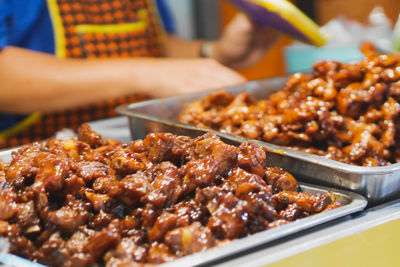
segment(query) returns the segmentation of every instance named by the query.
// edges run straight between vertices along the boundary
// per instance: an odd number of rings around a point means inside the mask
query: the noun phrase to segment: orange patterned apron
[[[163,45],[164,34],[155,4],[152,0],[47,0],[48,7],[54,30],[55,42],[55,55],[60,58],[105,58],[128,57],[158,57],[164,54]],[[0,133],[0,148],[20,145],[47,138],[53,135],[58,131],[65,128],[77,129],[81,123],[94,120],[115,116],[115,107],[122,104],[146,99],[145,95],[133,95],[115,99],[111,99],[91,105],[53,113],[33,114],[14,127]]]

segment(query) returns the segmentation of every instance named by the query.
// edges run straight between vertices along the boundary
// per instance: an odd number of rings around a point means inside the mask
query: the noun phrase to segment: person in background
[[[162,12],[167,30],[171,30],[171,21],[168,17],[168,12],[162,0],[158,0],[156,6],[149,0],[0,0],[0,147],[13,146],[49,137],[59,130],[67,127],[76,129],[80,123],[115,115],[114,108],[119,104],[142,100],[148,97],[163,97],[227,86],[245,82],[244,78],[234,71],[258,63],[276,37],[271,32],[253,25],[245,15],[240,14],[227,26],[219,40],[210,43],[201,41],[184,41],[165,31],[162,24],[159,20],[157,8]]]

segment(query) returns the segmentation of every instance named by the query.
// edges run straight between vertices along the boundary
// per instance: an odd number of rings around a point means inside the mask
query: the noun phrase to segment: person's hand
[[[262,59],[269,48],[277,39],[277,33],[271,29],[255,26],[246,15],[240,13],[228,24],[221,37],[219,40],[212,43],[212,51],[210,56],[227,66],[237,69],[249,67],[257,63]]]
[[[163,97],[214,89],[244,83],[246,80],[241,75],[212,59],[207,58],[203,59],[165,59],[155,60],[151,67],[153,75],[152,77],[151,86],[154,90],[148,93],[154,97]]]

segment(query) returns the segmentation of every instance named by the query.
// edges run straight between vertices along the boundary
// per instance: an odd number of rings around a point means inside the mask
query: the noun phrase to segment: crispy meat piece
[[[81,161],[76,164],[76,170],[75,170],[78,176],[82,178],[87,182],[89,182],[96,178],[103,177],[107,176],[108,172],[108,166],[100,162],[90,161]]]
[[[119,188],[120,188],[118,196],[121,201],[130,206],[135,204],[140,201],[140,198],[150,192],[151,188],[151,178],[144,173],[138,171],[138,173],[124,177],[119,183]]]
[[[283,210],[279,213],[279,217],[284,220],[287,221],[293,221],[300,218],[304,216],[304,211],[295,204],[289,204],[285,210]]]
[[[141,161],[139,156],[138,158],[138,155],[127,149],[120,149],[116,151],[115,151],[111,157],[111,165],[116,171],[118,175],[124,176],[130,174],[136,173],[138,171],[143,170],[146,168],[146,164],[142,162]]]
[[[93,185],[93,189],[97,192],[95,193],[107,194],[110,196],[118,196],[120,193],[120,180],[116,177],[112,175],[109,175],[104,177],[100,177],[94,180]]]
[[[8,240],[10,245],[9,250],[9,252],[22,257],[32,260],[36,259],[35,258],[36,249],[33,243],[27,237],[23,236],[20,229],[18,225],[14,224],[10,224],[7,230],[6,236]]]
[[[204,158],[209,157],[213,158],[218,164],[217,175],[223,175],[229,172],[237,163],[237,159],[238,155],[236,147],[226,144],[220,140],[220,138],[211,134],[206,134],[193,140],[193,144],[189,149],[190,156],[189,157],[191,160],[196,159],[200,159]]]
[[[324,210],[325,211],[331,210],[337,208],[341,207],[342,206],[339,202],[335,201],[336,202],[333,202],[327,206]]]
[[[9,189],[7,190],[3,190],[5,189],[1,188],[0,193],[0,220],[9,220],[11,219],[18,214],[18,207],[15,201],[16,197],[16,193]]]
[[[153,243],[149,249],[149,253],[147,259],[148,262],[158,264],[168,262],[175,260],[177,256],[170,252],[170,250],[168,246],[162,243],[161,244],[157,243]]]
[[[178,161],[178,162],[182,160],[183,153],[185,152],[187,144],[189,140],[187,137],[178,137],[172,134],[168,133],[154,133],[148,135],[143,141],[143,145],[147,151],[149,159],[153,162],[171,161],[172,162]]]
[[[87,161],[98,161],[104,163],[106,162],[101,152],[98,151],[91,148],[89,144],[79,141],[75,139],[60,139],[54,138],[49,140],[46,144],[46,148],[47,152],[53,153],[60,156],[68,157],[76,161],[86,160]]]
[[[105,257],[105,261],[111,264],[111,262],[116,261],[116,259],[123,260],[125,259],[128,260],[127,263],[138,262],[142,262],[142,263],[146,262],[146,260],[148,253],[148,249],[144,246],[140,245],[134,237],[126,237],[121,240],[121,241],[116,248],[108,253]]]
[[[101,231],[97,232],[91,236],[88,242],[83,246],[82,251],[90,255],[97,261],[108,249],[113,248],[121,241],[119,221],[116,219],[105,228]]]
[[[266,192],[268,195],[272,195],[271,190],[262,178],[258,175],[249,173],[244,170],[240,168],[234,168],[230,173],[230,174],[227,178],[228,182],[230,183],[231,187],[235,192],[236,196],[247,195],[253,192],[257,192],[262,191]]]
[[[82,178],[74,174],[72,174],[65,178],[64,182],[64,186],[62,190],[63,193],[61,194],[66,195],[79,195],[83,190],[86,185],[85,180]]]
[[[75,200],[72,196],[68,195],[67,198],[67,203],[63,207],[58,210],[54,211],[50,211],[48,215],[47,220],[49,223],[54,225],[58,228],[64,233],[71,235],[77,230],[79,226],[86,224],[89,218],[89,214],[88,210],[89,208],[88,204],[80,200]]]
[[[211,229],[217,237],[222,237],[227,239],[231,239],[241,237],[245,232],[245,228],[247,224],[249,219],[247,202],[242,201],[235,197],[232,193],[227,193],[221,200],[219,205],[215,211],[211,212],[211,216],[208,222],[207,227]]]
[[[40,147],[38,143],[35,144],[27,145],[17,152],[13,152],[13,159],[9,167],[5,170],[6,176],[6,181],[13,184],[13,186],[20,187],[24,185],[26,180],[30,183],[35,177],[39,169],[33,164],[33,160],[40,151]]]
[[[20,227],[24,232],[26,234],[31,234],[40,232],[41,228],[39,224],[40,222],[39,217],[38,217],[35,209],[34,202],[33,200],[30,201],[25,203],[21,203],[17,205],[17,210],[18,212],[16,220]]]
[[[264,177],[264,169],[267,163],[266,149],[265,148],[255,144],[247,143],[249,144],[243,144],[239,146],[238,151],[239,149],[238,158],[238,166],[243,169],[251,173],[253,173],[261,177]]]
[[[196,188],[211,185],[217,177],[218,163],[215,159],[211,158],[205,158],[207,159],[192,160],[190,161],[179,169],[179,173],[183,176],[183,191],[185,195],[191,192]]]
[[[207,228],[203,226],[198,222],[194,222],[192,225],[175,229],[169,232],[165,236],[165,242],[176,254],[181,255],[186,255],[205,250],[215,245],[215,240],[216,240],[211,231]]]
[[[196,121],[196,125],[219,125],[225,118],[225,116],[221,116],[221,110],[223,110],[231,103],[234,98],[231,94],[229,94],[222,90],[218,90],[205,97],[202,101],[198,101],[193,103],[188,106],[185,113],[180,116],[180,121],[184,122],[188,122],[199,119]],[[206,116],[202,116],[202,114],[207,114]]]
[[[2,236],[6,236],[9,229],[10,225],[7,221],[0,220],[0,235]]]
[[[195,221],[199,221],[203,224],[205,224],[207,219],[208,213],[207,208],[203,206],[198,205],[195,201],[192,200],[188,201],[183,201],[178,203],[174,206],[169,209],[172,213],[172,210],[177,217],[177,219],[176,223],[177,227],[184,226],[188,226],[194,222]]]
[[[68,250],[65,246],[65,241],[61,237],[59,232],[55,232],[57,233],[52,234],[50,238],[42,245],[38,252],[39,256],[38,257],[40,261],[44,264],[51,266],[66,266],[68,261],[69,261],[70,255]]]
[[[95,210],[100,212],[102,210],[110,210],[112,203],[113,199],[107,194],[102,194],[94,193],[90,191],[86,191],[85,194],[86,197],[89,201]]]
[[[281,203],[286,204],[295,204],[303,210],[311,213],[320,212],[327,208],[329,204],[333,201],[331,200],[330,196],[322,194],[311,194],[298,192],[286,191],[281,191],[273,196],[273,199]]]
[[[151,204],[159,208],[165,205],[170,205],[176,203],[178,199],[182,194],[182,190],[181,186],[182,182],[180,177],[178,174],[178,170],[176,166],[170,162],[166,161],[156,167],[158,171],[155,178],[151,184],[151,188],[148,193],[141,198],[141,201]]]
[[[298,186],[297,180],[289,173],[283,170],[282,168],[278,167],[268,167],[264,170],[266,170],[265,174],[265,178],[266,182],[272,186],[275,190],[276,192],[283,191],[292,191],[297,192]]]
[[[109,142],[103,138],[102,137],[101,135],[96,132],[93,131],[90,126],[86,124],[82,124],[80,127],[78,134],[78,140],[83,142],[89,144],[91,148],[95,149],[101,146],[105,146],[109,144]]]
[[[65,178],[67,177],[70,171],[68,164],[64,161],[62,157],[52,154],[45,152],[40,152],[34,159],[34,164],[38,169],[32,189],[33,187],[35,191],[45,192],[43,191],[52,192],[59,190],[63,187]]]
[[[176,226],[178,217],[175,215],[167,212],[163,212],[157,219],[153,226],[153,228],[148,233],[148,238],[151,243],[157,241],[162,241],[163,238],[168,231],[174,229]]]

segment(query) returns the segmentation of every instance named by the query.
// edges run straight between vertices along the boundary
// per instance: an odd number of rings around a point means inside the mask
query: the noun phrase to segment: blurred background
[[[337,60],[346,61],[356,60],[362,55],[357,53],[359,41],[366,36],[361,36],[356,40],[343,40],[348,34],[353,36],[354,32],[340,32],[350,27],[353,31],[359,31],[363,28],[378,23],[371,29],[363,29],[363,33],[372,39],[377,38],[377,31],[384,38],[391,34],[391,30],[396,22],[400,12],[400,0],[301,0],[291,1],[320,25],[327,25],[327,30],[336,32],[337,37],[342,39],[322,49],[307,47],[300,44],[293,44],[293,40],[282,36],[262,61],[252,68],[240,72],[250,80],[280,75],[289,72],[307,70],[311,66],[305,60],[315,61],[320,57],[326,57],[326,54],[335,55]],[[223,28],[238,11],[226,0],[167,0],[173,16],[176,34],[181,37],[187,39],[201,38],[211,40],[217,38]],[[371,12],[378,7],[375,12],[371,23]],[[385,16],[381,17],[382,11]],[[386,33],[389,28],[390,32]]]

